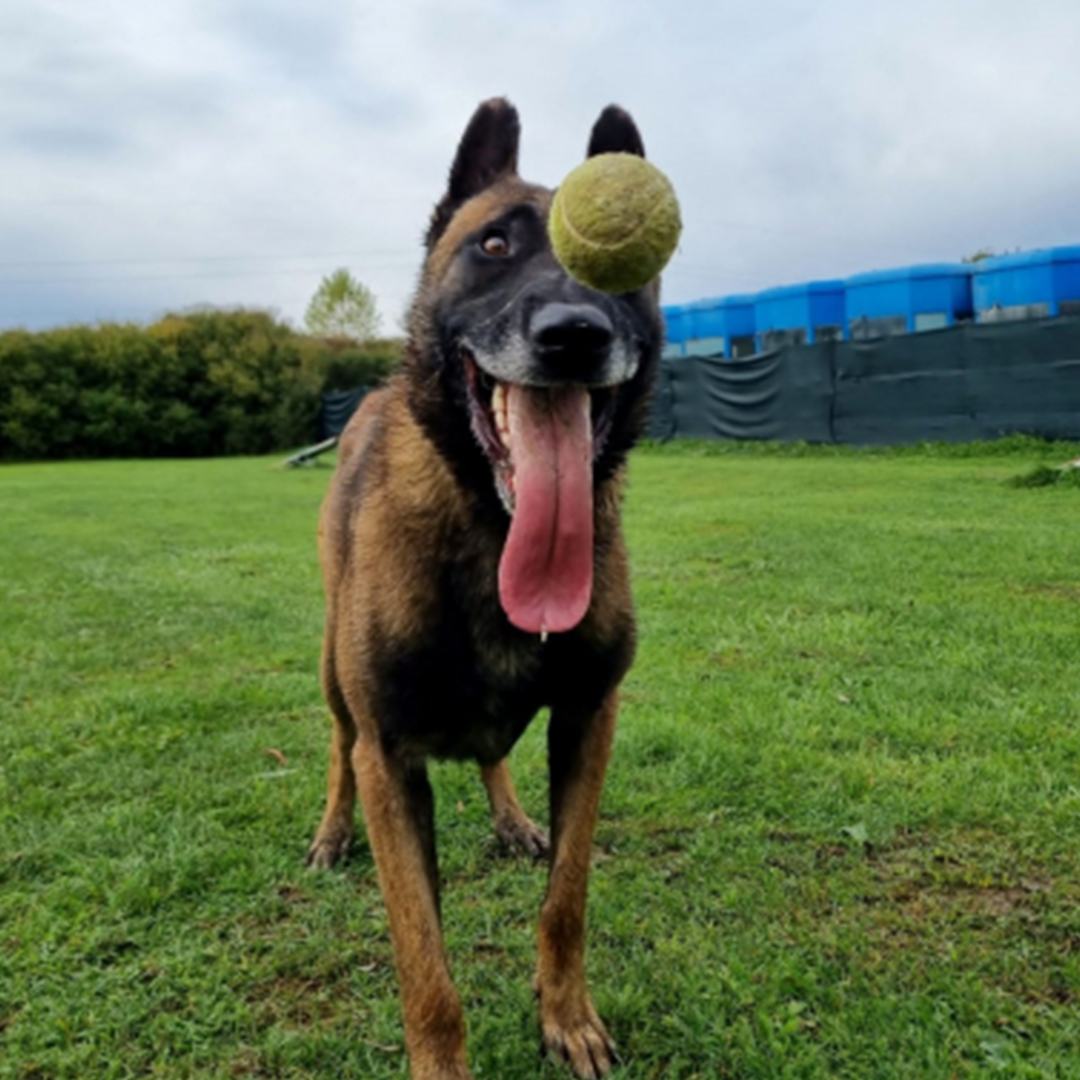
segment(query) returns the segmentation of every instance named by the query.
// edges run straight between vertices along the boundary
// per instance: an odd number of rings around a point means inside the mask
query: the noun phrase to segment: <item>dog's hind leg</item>
[[[488,795],[494,828],[498,840],[510,851],[537,859],[547,856],[549,849],[548,833],[528,817],[519,803],[507,762],[504,758],[493,766],[481,766],[481,777]]]
[[[553,708],[548,734],[551,801],[552,845],[548,889],[539,920],[537,986],[543,1043],[552,1056],[567,1061],[582,1080],[595,1080],[608,1074],[616,1059],[614,1044],[597,1014],[587,988],[584,963],[586,895],[593,840],[604,777],[614,735],[618,695],[613,691],[594,715],[584,715],[570,708]]]
[[[404,762],[387,753],[369,727],[362,727],[352,756],[367,829],[390,924],[403,1005],[406,1039],[412,1080],[471,1080],[465,1058],[465,1025],[461,1003],[450,977],[440,925],[432,791],[422,762]]]
[[[355,723],[344,699],[329,657],[330,641],[328,636],[322,663],[322,675],[324,691],[331,708],[334,720],[325,812],[308,851],[307,864],[312,867],[323,869],[333,866],[348,852],[353,837],[356,794],[356,782],[352,762],[352,753],[357,736]]]

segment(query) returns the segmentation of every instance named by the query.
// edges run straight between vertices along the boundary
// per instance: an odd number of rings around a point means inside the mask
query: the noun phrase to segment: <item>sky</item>
[[[114,321],[150,322],[169,312],[204,306],[266,308],[298,326],[322,276],[344,266],[376,293],[385,333],[397,333],[421,262],[421,234],[443,187],[460,134],[479,101],[504,94],[519,108],[523,127],[521,173],[551,187],[581,160],[592,123],[606,104],[619,103],[635,116],[651,159],[673,180],[683,207],[684,237],[664,277],[664,302],[677,303],[902,265],[955,260],[987,248],[998,252],[1080,243],[1080,63],[1080,5],[1074,0],[698,0],[140,0],[2,0],[0,21],[0,329]]]

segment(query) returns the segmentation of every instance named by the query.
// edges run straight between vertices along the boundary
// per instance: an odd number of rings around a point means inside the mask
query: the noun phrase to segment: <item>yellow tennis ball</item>
[[[571,172],[556,192],[550,212],[549,233],[555,256],[571,276],[593,289],[609,293],[624,293],[644,287],[660,273],[675,251],[681,231],[680,208],[672,184],[663,173],[640,156],[627,153],[603,153],[590,158]]]

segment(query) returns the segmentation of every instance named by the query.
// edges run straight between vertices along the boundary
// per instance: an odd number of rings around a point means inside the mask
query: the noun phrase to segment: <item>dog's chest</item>
[[[396,632],[386,625],[369,639],[377,643],[368,655],[380,731],[385,744],[409,755],[472,759],[491,764],[506,756],[535,715],[546,705],[593,711],[627,669],[632,651],[632,615],[612,622],[610,631],[600,634],[589,618],[569,633],[551,635],[547,640],[514,628],[501,607],[497,585],[500,544],[488,540],[480,529],[447,537],[444,547],[417,561],[412,594],[415,618],[397,623]]]
[[[549,701],[546,689],[552,677],[541,643],[514,633],[476,633],[476,628],[443,620],[426,638],[387,651],[380,660],[379,722],[384,739],[408,751],[438,757],[469,758],[492,763],[507,754],[538,710]]]

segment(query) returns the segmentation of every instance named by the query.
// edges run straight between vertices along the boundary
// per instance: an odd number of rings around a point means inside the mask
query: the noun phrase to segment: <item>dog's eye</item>
[[[492,231],[485,234],[481,241],[481,247],[484,253],[490,257],[498,259],[509,257],[511,250],[510,240],[503,231]]]

